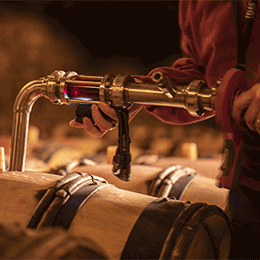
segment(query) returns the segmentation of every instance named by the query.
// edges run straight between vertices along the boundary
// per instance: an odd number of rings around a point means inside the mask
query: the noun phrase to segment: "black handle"
[[[95,123],[92,116],[92,112],[91,108],[92,104],[78,104],[75,112],[76,116],[76,117],[75,121],[81,123],[83,123],[83,117],[87,117],[90,118],[93,124]]]
[[[129,127],[128,122],[129,118],[129,114],[127,109],[119,108],[114,108],[117,114],[119,122],[118,133],[118,147],[115,155],[113,161],[113,173],[120,179],[125,181],[129,181],[131,176],[130,171],[131,156],[130,151],[130,143],[131,141],[129,137]],[[92,104],[78,104],[75,112],[76,116],[76,122],[83,123],[83,117],[87,117],[91,119],[92,123],[95,124],[92,116],[92,112],[91,108]],[[100,109],[102,116],[108,120],[113,120],[108,116]]]
[[[118,145],[115,156],[114,155],[113,162],[113,172],[115,176],[124,181],[129,181],[131,177],[130,168],[131,159],[130,146],[131,141],[129,137],[129,126],[128,122],[129,118],[129,112],[127,109],[119,108],[115,108],[119,121],[118,132]]]

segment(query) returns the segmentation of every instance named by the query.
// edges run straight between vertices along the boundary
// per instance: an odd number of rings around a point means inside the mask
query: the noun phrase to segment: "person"
[[[235,68],[238,48],[238,28],[241,28],[248,1],[237,1],[237,24],[232,1],[210,1],[206,0],[196,1],[179,0],[179,24],[181,32],[181,46],[183,57],[175,61],[172,67],[157,67],[146,76],[137,77],[137,80],[148,81],[154,71],[160,71],[171,80],[174,85],[188,85],[192,80],[199,79],[205,80],[209,88],[216,86],[218,80],[224,77],[229,70]],[[230,259],[253,258],[259,258],[258,245],[258,235],[260,235],[260,167],[260,140],[257,136],[253,141],[244,131],[243,136],[244,147],[237,187],[233,188],[223,182],[222,186],[230,189],[228,212],[232,228],[232,237],[230,253]],[[246,51],[246,58],[244,74],[247,82],[247,89],[234,98],[234,102],[230,106],[231,116],[237,125],[244,123],[248,130],[260,135],[260,36],[259,32],[260,22],[259,2],[258,5],[255,10],[255,19],[251,31],[251,36]],[[117,117],[114,110],[104,103],[92,106],[92,114],[95,124],[88,118],[83,118],[83,124],[78,123],[73,120],[69,123],[72,127],[83,128],[88,132],[97,136],[102,136],[111,128],[117,124]],[[176,125],[190,124],[213,117],[217,111],[208,111],[201,117],[192,117],[186,109],[179,108],[145,105],[146,111],[166,123]],[[129,110],[130,121],[143,106],[133,105]],[[100,109],[111,118],[104,118],[101,114]],[[235,142],[236,135],[232,135]],[[248,4],[254,4],[251,0]]]

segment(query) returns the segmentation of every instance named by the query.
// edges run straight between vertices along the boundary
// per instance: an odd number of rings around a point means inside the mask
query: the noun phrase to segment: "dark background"
[[[46,4],[42,11],[51,23],[55,24],[57,30],[61,27],[75,36],[80,41],[91,58],[90,64],[95,67],[101,61],[108,58],[116,58],[123,57],[131,60],[135,60],[145,67],[147,72],[152,68],[159,65],[167,65],[173,61],[176,55],[180,53],[179,42],[178,11],[178,1],[89,1],[59,2],[57,1]]]
[[[169,65],[180,55],[178,17],[178,1],[17,1],[0,1],[0,7],[15,10],[22,12],[25,16],[33,14],[39,16],[55,30],[57,34],[63,35],[70,41],[74,42],[75,45],[80,45],[84,51],[83,55],[89,66],[96,67],[102,64],[106,59],[113,60],[129,60],[143,68],[145,73],[157,66]]]

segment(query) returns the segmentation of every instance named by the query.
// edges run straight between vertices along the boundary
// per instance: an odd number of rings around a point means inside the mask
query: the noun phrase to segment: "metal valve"
[[[176,93],[173,85],[168,78],[165,77],[162,72],[158,71],[159,72],[155,72],[152,76],[152,79],[154,83],[158,84],[159,89],[169,98],[171,99],[174,98]]]

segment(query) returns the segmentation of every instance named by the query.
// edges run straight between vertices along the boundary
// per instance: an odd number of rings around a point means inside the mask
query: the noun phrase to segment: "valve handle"
[[[113,174],[123,181],[129,181],[131,177],[130,168],[131,159],[130,146],[131,141],[129,135],[129,126],[128,122],[129,118],[129,111],[125,108],[115,108],[119,121],[118,132],[118,145],[115,156],[114,155],[113,162]]]
[[[122,180],[126,181],[130,181],[130,164],[131,160],[130,147],[129,128],[128,121],[129,119],[128,110],[122,108],[114,107],[118,117],[119,122],[118,131],[118,146],[115,155],[113,159],[113,174]],[[87,117],[90,118],[93,124],[95,123],[92,116],[92,112],[91,108],[92,104],[82,104],[78,104],[75,112],[76,116],[76,122],[83,123],[83,117]],[[103,117],[111,121],[111,118],[105,114],[101,109],[100,111]]]

